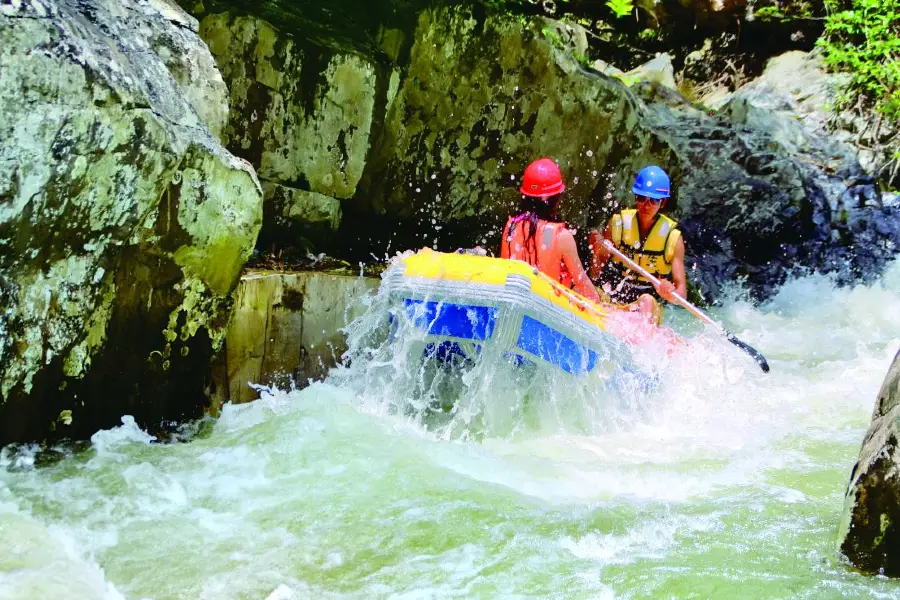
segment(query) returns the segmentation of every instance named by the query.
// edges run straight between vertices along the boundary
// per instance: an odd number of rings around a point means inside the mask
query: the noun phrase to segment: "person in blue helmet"
[[[604,232],[594,231],[589,236],[592,255],[589,274],[603,300],[632,311],[639,311],[657,324],[661,322],[662,314],[660,300],[673,301],[672,292],[686,298],[687,285],[684,261],[685,246],[677,222],[660,212],[670,196],[670,178],[660,166],[652,165],[641,170],[636,177],[632,191],[635,197],[636,208],[622,210],[611,217]],[[660,280],[659,286],[655,286],[644,277],[630,270],[620,261],[609,253],[602,243],[604,239],[611,240],[618,249]]]

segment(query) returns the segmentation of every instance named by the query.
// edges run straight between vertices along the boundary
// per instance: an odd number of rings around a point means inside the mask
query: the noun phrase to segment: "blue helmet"
[[[670,181],[669,177],[663,169],[655,165],[651,165],[641,170],[636,177],[632,192],[635,194],[655,199],[664,199],[670,197]]]

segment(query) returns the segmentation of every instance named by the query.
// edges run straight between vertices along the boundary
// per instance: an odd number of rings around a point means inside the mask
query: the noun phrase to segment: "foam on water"
[[[768,356],[773,371],[765,376],[748,356],[713,333],[704,332],[685,314],[671,313],[673,325],[693,336],[674,355],[653,344],[637,351],[637,360],[652,363],[662,385],[652,393],[612,391],[602,377],[573,380],[538,370],[525,372],[501,361],[483,361],[451,375],[420,363],[421,339],[404,334],[387,343],[383,305],[372,298],[372,310],[350,329],[352,363],[303,391],[263,390],[261,401],[230,407],[188,443],[160,444],[126,418],[121,426],[94,435],[89,451],[61,451],[61,459],[43,462],[36,447],[7,448],[0,456],[0,557],[0,598],[265,598],[270,594],[296,598],[453,597],[807,597],[888,597],[900,593],[896,582],[857,575],[836,558],[834,540],[846,480],[900,333],[900,266],[895,265],[878,284],[839,289],[828,278],[815,276],[789,282],[773,300],[758,308],[735,296],[714,313],[728,328]]]

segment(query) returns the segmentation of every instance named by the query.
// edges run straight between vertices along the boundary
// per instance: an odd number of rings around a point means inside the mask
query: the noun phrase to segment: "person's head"
[[[548,158],[542,158],[532,162],[525,170],[520,190],[523,196],[521,206],[524,211],[531,212],[545,219],[555,219],[561,195],[566,189],[559,167],[554,161]]]
[[[666,203],[670,195],[670,180],[666,172],[655,164],[641,169],[636,178],[632,191],[635,196],[636,205],[639,213],[650,217],[655,216]]]

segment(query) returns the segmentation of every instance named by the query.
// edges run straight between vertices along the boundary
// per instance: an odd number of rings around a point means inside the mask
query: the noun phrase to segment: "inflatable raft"
[[[634,364],[630,347],[609,323],[615,308],[594,303],[555,282],[524,262],[460,253],[441,253],[426,249],[397,260],[383,275],[381,293],[388,294],[393,307],[392,322],[403,320],[423,338],[425,357],[443,361],[476,360],[487,353],[493,353],[519,364],[536,363],[550,366],[567,375],[574,376],[597,373],[619,385],[637,376],[640,387],[647,387],[652,377]]]

